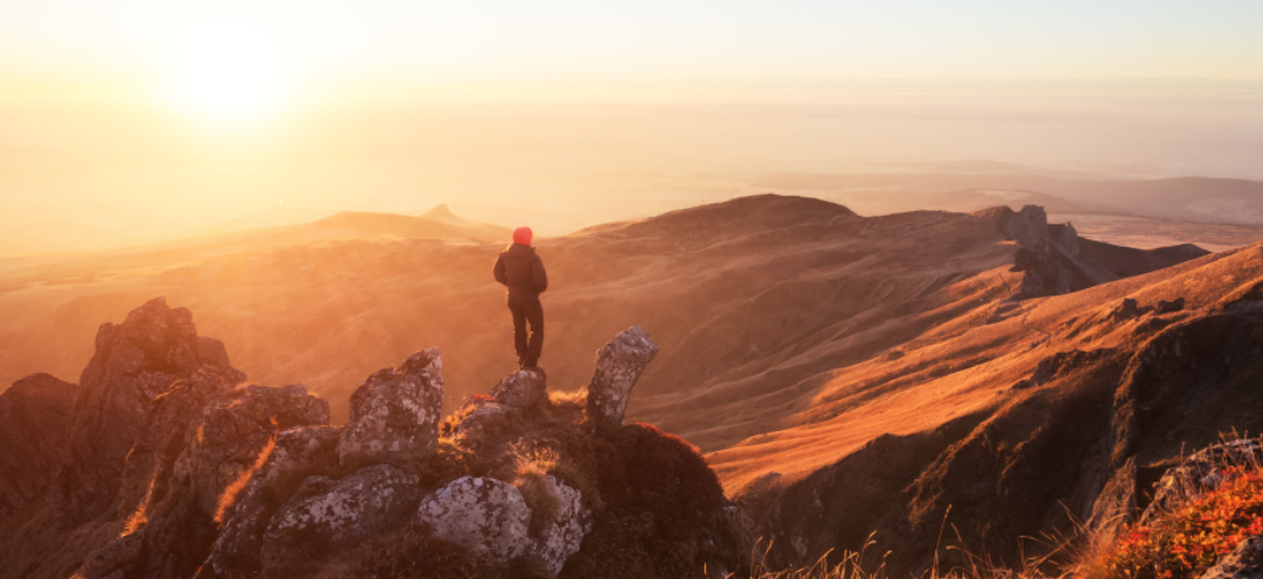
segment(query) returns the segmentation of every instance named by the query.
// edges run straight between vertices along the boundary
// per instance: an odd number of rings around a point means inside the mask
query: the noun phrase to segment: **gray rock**
[[[377,464],[388,464],[412,472],[419,472],[437,449],[438,425],[442,415],[443,387],[440,352],[437,347],[411,355],[398,369],[390,368],[377,371],[352,395],[350,415],[338,446],[339,459],[344,467],[354,469]]]
[[[323,476],[313,476],[305,480],[299,494],[276,513],[264,536],[262,548],[262,578],[312,576],[329,553],[354,547],[361,540],[399,527],[409,519],[420,498],[419,478],[387,463],[362,469],[346,478],[335,481]]]
[[[518,489],[510,484],[495,479],[464,476],[450,483],[424,499],[417,512],[418,519],[431,527],[437,538],[463,547],[495,566],[502,566],[524,554],[533,546],[528,533],[532,512]]]
[[[488,402],[479,405],[458,424],[454,431],[454,435],[463,439],[479,439],[487,433],[496,431],[504,425],[514,413],[521,412],[518,408],[504,404]]]
[[[598,353],[595,373],[588,388],[587,410],[590,418],[599,424],[618,425],[622,422],[631,390],[645,368],[658,352],[658,346],[640,326],[636,325],[624,331],[606,344]]]
[[[341,429],[328,426],[311,426],[285,430],[278,435],[275,447],[265,463],[254,475],[232,504],[222,515],[222,527],[210,553],[197,577],[255,577],[261,569],[261,549],[265,533],[273,517],[294,494],[305,479],[315,475],[330,475],[337,471],[336,449]]]
[[[493,387],[490,393],[495,402],[523,409],[527,409],[533,406],[547,394],[546,376],[542,369],[524,369],[508,374],[497,385]]]
[[[1222,557],[1217,563],[1203,574],[1199,579],[1263,579],[1263,537],[1248,537],[1231,553]]]
[[[549,475],[546,478],[548,489],[559,507],[551,523],[538,539],[533,541],[528,550],[529,555],[540,560],[553,576],[559,574],[568,558],[578,552],[584,538],[593,526],[592,512],[583,505],[581,493]]]

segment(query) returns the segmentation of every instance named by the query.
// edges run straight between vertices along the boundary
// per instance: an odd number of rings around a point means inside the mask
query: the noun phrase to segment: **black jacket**
[[[542,261],[531,246],[514,243],[501,252],[493,268],[493,274],[496,281],[508,287],[511,296],[532,297],[546,290],[548,285],[546,273]]]

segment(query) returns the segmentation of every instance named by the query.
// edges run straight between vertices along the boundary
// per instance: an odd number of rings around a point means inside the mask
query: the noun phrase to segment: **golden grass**
[[[259,453],[255,461],[250,468],[243,470],[237,478],[224,489],[217,502],[217,507],[214,519],[216,525],[221,525],[225,522],[228,511],[256,473],[261,469],[270,457],[275,448],[279,429],[275,415],[271,420],[273,429],[272,434]]]

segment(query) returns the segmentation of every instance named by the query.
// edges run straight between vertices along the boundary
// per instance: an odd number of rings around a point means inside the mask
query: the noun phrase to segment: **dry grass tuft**
[[[276,420],[274,416],[272,422],[274,429],[272,435],[259,453],[254,463],[248,468],[242,471],[238,477],[224,489],[217,502],[217,507],[214,519],[215,525],[222,525],[226,519],[229,510],[255,474],[260,470],[270,457],[275,448],[278,434]]]
[[[515,449],[516,466],[512,484],[520,490],[526,503],[532,510],[531,532],[537,535],[557,521],[561,508],[561,503],[547,477],[559,462],[558,454],[554,450],[546,448],[539,448],[528,451]]]

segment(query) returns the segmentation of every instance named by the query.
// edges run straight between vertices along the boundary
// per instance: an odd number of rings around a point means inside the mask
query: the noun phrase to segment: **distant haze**
[[[758,183],[767,174],[932,171],[935,163],[992,173],[1053,171],[1084,179],[1135,178],[1190,175],[1263,179],[1263,85],[1246,82],[1172,81],[983,81],[909,80],[785,81],[470,85],[465,92],[425,92],[423,87],[378,94],[352,94],[286,107],[270,116],[238,123],[208,123],[136,98],[62,93],[44,98],[16,92],[0,106],[0,256],[107,248],[249,228],[312,221],[344,209],[419,214],[443,202],[463,217],[508,226],[531,224],[544,235],[560,235],[586,226],[777,189]]]
[[[1081,178],[1195,176],[1263,179],[1263,3],[1248,0],[1091,2],[730,0],[665,1],[469,0],[464,2],[130,1],[45,0],[0,5],[0,256],[107,248],[314,220],[345,210],[418,214],[445,202],[460,216],[504,226],[533,225],[543,236],[767,190],[755,182],[763,175],[936,170],[926,164],[951,163],[950,171],[1070,172]],[[875,200],[860,211],[907,209],[907,200]],[[795,191],[844,201],[840,191]]]

